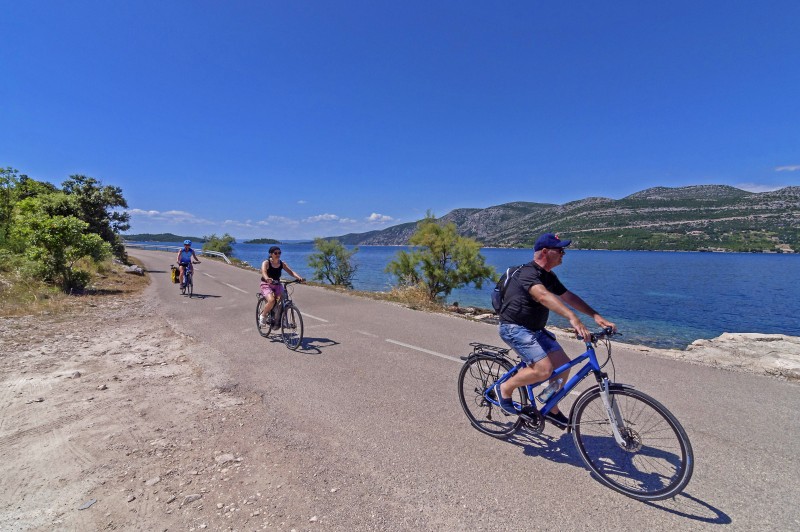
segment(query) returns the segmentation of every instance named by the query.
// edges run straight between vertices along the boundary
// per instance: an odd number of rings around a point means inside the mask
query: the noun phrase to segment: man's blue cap
[[[552,233],[545,233],[540,236],[536,241],[534,247],[535,252],[545,248],[561,248],[569,246],[571,244],[571,240],[562,240],[558,238],[558,236]]]

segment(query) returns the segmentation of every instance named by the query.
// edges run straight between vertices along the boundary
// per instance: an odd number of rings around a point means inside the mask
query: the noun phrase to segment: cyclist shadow
[[[223,297],[223,296],[211,294],[203,294],[195,292],[194,291],[191,298],[193,299],[197,298],[198,299],[215,298],[219,298]]]
[[[296,351],[296,352],[311,355],[321,355],[323,349],[335,346],[341,343],[328,338],[316,338],[304,337]],[[268,337],[271,342],[280,344],[284,343],[280,334],[274,334],[274,333]]]
[[[580,457],[577,449],[571,436],[565,433],[560,434],[556,437],[550,435],[544,432],[538,433],[528,430],[521,430],[506,440],[507,441],[522,448],[523,452],[526,456],[535,456],[542,457],[557,463],[562,463],[585,469],[586,469],[584,462]]]
[[[332,347],[340,344],[341,343],[329,338],[313,338],[305,337],[298,351],[310,355],[321,355],[323,349]]]
[[[537,433],[527,430],[521,430],[506,440],[512,444],[521,447],[525,456],[538,456],[555,462],[571,465],[587,471],[593,478],[595,474],[588,470],[578,451],[571,435],[566,432],[555,436],[545,433]],[[643,501],[643,504],[689,519],[704,523],[717,524],[729,524],[733,521],[726,513],[710,504],[688,494],[684,492],[670,499],[652,502]],[[640,481],[647,482],[647,478],[641,478]],[[657,477],[651,481],[658,482]]]

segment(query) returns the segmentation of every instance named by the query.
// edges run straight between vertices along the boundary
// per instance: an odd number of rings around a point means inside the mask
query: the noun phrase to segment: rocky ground
[[[147,298],[140,295],[85,297],[59,315],[0,318],[0,451],[4,457],[0,465],[0,530],[214,530],[310,530],[335,504],[337,486],[313,482],[314,470],[282,435],[271,442],[267,427],[275,425],[260,396],[240,393],[212,363],[223,358],[178,332]]]
[[[292,437],[291,420],[274,420],[266,397],[239,389],[214,362],[225,358],[180,333],[152,300],[140,292],[79,297],[58,314],[0,318],[0,450],[4,458],[0,466],[0,530],[203,530],[310,530],[329,527],[360,495],[347,496],[348,473],[320,463],[320,458],[304,451],[304,442]],[[800,378],[800,339],[775,335],[724,335],[717,340],[697,342],[686,351],[664,351],[660,354],[726,367],[794,379]]]

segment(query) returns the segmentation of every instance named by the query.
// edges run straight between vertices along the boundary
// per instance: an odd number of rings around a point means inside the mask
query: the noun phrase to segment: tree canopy
[[[399,251],[396,259],[387,266],[387,271],[397,277],[400,284],[407,285],[422,284],[431,300],[439,300],[445,298],[455,289],[471,284],[480,289],[484,281],[493,279],[495,275],[494,268],[485,264],[485,259],[480,253],[480,244],[473,239],[458,235],[455,224],[451,223],[441,225],[430,212],[419,222],[417,229],[408,242],[416,248],[411,251]]]
[[[129,214],[116,209],[128,207],[119,187],[104,186],[97,179],[75,174],[64,182],[60,190],[52,184],[35,180],[10,167],[0,169],[0,248],[30,261],[31,268],[40,279],[57,285],[65,291],[85,287],[89,280],[89,274],[79,266],[84,261],[100,261],[113,252],[122,258],[125,253],[118,232],[128,228]]]
[[[352,288],[354,276],[358,267],[352,263],[352,258],[359,248],[348,250],[337,239],[329,240],[317,238],[313,241],[317,253],[311,254],[308,259],[308,265],[314,269],[313,279],[319,281],[326,281],[331,284]]]

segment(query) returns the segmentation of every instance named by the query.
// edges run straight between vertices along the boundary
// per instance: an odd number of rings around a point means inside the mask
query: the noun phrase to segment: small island
[[[261,238],[257,239],[247,240],[242,243],[246,244],[280,244],[281,242],[277,240],[273,239],[265,238]]]

